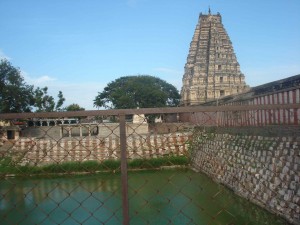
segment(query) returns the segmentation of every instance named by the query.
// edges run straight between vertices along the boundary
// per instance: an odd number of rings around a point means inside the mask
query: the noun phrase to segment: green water
[[[129,181],[130,224],[153,224],[157,225],[174,224],[180,225],[184,224],[217,225],[226,224],[231,225],[236,224],[271,225],[288,224],[279,218],[235,195],[227,189],[213,182],[205,175],[188,170],[164,170],[157,171],[129,172]],[[120,174],[98,174],[72,177],[46,178],[13,178],[0,181],[0,224],[72,224],[122,224],[122,211]]]

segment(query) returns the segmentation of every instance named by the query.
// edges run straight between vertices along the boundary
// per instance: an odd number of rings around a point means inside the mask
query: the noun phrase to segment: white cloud
[[[98,83],[80,82],[82,83],[70,83],[54,81],[49,85],[47,85],[49,93],[50,94],[54,97],[56,97],[59,91],[62,91],[64,96],[66,100],[63,106],[67,106],[74,103],[78,104],[82,107],[83,107],[87,110],[97,109],[93,107],[93,101],[98,93],[102,91],[106,84]]]
[[[300,65],[292,64],[294,65],[279,65],[271,67],[263,68],[249,68],[248,70],[244,70],[245,78],[246,76],[246,81],[249,85],[253,87],[256,86],[271,82],[289,77],[300,74]]]
[[[160,67],[158,68],[154,68],[154,70],[160,72],[168,74],[177,75],[183,75],[183,71],[181,71],[169,68]]]
[[[36,79],[35,78],[35,83],[39,84],[44,83],[51,81],[55,81],[57,79],[53,78],[50,77],[46,75],[44,76],[42,76]]]
[[[0,60],[3,59],[11,60],[10,56],[9,58],[0,48]]]
[[[30,76],[26,71],[20,71],[25,80],[25,82],[36,87],[43,87],[47,86],[49,95],[53,96],[56,100],[59,92],[61,90],[66,100],[63,106],[64,107],[74,103],[78,104],[87,110],[97,109],[93,107],[93,101],[98,93],[101,92],[106,85],[106,83],[87,82],[73,83],[65,81],[62,81],[53,77],[46,75],[38,77],[34,77]]]
[[[49,82],[57,80],[55,79],[57,78],[53,78],[47,75],[46,75],[39,77],[30,77],[27,72],[23,71],[21,71],[22,76],[25,78],[26,82],[30,83],[28,84],[38,85],[36,86],[43,85],[48,85],[49,83]]]
[[[163,79],[169,83],[173,85],[180,91],[182,86],[182,81],[183,73],[184,73],[183,71],[170,68],[164,67],[157,67],[159,68],[154,68],[153,70],[160,73],[158,76],[159,77]]]

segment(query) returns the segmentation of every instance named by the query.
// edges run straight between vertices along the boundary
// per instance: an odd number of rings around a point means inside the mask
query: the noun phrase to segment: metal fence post
[[[127,156],[126,152],[127,148],[126,137],[126,129],[125,114],[121,114],[119,118],[120,122],[120,140],[121,160],[121,169],[122,189],[122,201],[123,221],[123,225],[129,225],[129,212],[128,193],[128,184],[127,165]]]

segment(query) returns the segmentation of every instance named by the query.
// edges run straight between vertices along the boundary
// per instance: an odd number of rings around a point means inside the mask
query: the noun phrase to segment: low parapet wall
[[[279,214],[295,224],[300,224],[300,149],[300,137],[291,134],[282,136],[268,135],[267,129],[263,130],[257,135],[240,132],[238,128],[229,130],[224,129],[223,132],[219,127],[217,132],[213,129],[200,129],[194,133],[192,144],[192,165],[195,169],[205,173],[217,181],[227,186],[239,195],[244,197],[274,213]]]

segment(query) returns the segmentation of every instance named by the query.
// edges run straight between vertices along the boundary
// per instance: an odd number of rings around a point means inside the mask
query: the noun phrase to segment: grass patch
[[[188,163],[189,162],[187,157],[183,156],[172,156],[170,157],[164,157],[149,159],[135,159],[128,162],[128,168],[133,169],[140,168],[142,169],[147,168],[151,169],[152,168],[158,168],[162,166],[166,166],[183,165],[187,165]]]
[[[101,162],[97,161],[70,162],[68,162],[51,164],[43,166],[32,166],[28,165],[24,166],[14,165],[10,159],[0,160],[0,175],[13,174],[18,175],[41,174],[47,174],[70,173],[82,173],[80,172],[94,173],[100,171],[111,171],[116,172],[120,171],[121,164],[120,160],[106,160]],[[138,159],[128,160],[128,169],[155,169],[164,166],[184,165],[188,165],[189,159],[185,156],[172,156],[168,157],[164,157],[148,159]]]

